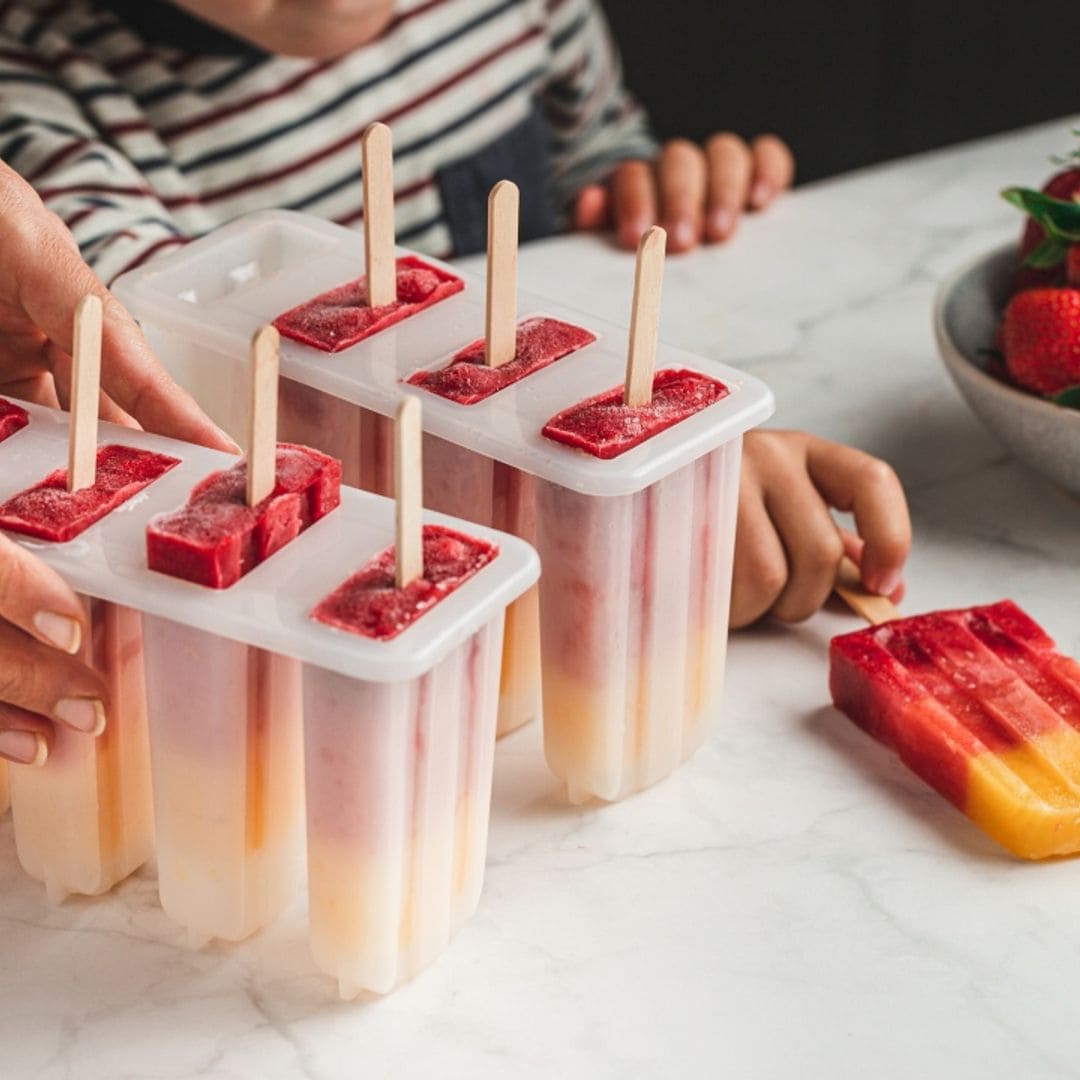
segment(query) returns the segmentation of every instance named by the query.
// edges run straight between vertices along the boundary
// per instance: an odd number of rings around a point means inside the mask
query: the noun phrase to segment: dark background
[[[1080,4],[1019,0],[1007,5],[997,0],[938,0],[804,0],[603,0],[624,57],[628,84],[647,105],[660,136],[680,134],[699,139],[727,127],[745,136],[772,130],[786,139],[796,153],[800,180],[810,180],[866,164],[1028,124],[1080,112]],[[1061,153],[1078,144],[1063,124]]]

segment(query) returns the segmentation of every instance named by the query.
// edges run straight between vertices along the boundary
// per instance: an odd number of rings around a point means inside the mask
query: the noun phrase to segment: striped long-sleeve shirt
[[[522,230],[526,238],[554,231],[574,194],[585,184],[604,177],[619,160],[653,155],[646,120],[622,84],[617,54],[595,0],[400,0],[392,22],[374,41],[337,60],[317,61],[267,55],[187,20],[193,34],[179,33],[188,17],[155,0],[0,0],[0,157],[23,175],[74,234],[85,257],[106,281],[241,214],[273,206],[297,209],[349,225],[362,219],[359,138],[367,124],[381,119],[394,129],[398,240],[433,255],[463,254],[483,248],[486,189],[505,176],[522,186]]]

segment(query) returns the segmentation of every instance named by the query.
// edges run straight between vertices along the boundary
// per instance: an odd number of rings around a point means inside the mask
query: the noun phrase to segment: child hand
[[[911,528],[903,488],[891,466],[865,453],[802,432],[769,430],[748,433],[745,441],[735,553],[731,611],[731,628],[743,627],[767,614],[791,623],[811,616],[829,597],[840,560],[846,553],[860,565],[864,584],[869,590],[898,599],[902,592],[901,574],[911,544]],[[858,537],[843,532],[833,519],[829,508],[854,513]]]
[[[574,228],[583,231],[614,227],[620,246],[634,250],[644,232],[658,221],[668,231],[667,253],[687,252],[702,242],[724,242],[734,233],[743,210],[762,210],[793,183],[795,161],[789,148],[775,135],[760,135],[749,145],[732,133],[712,135],[703,148],[683,138],[667,142],[655,162],[631,161],[619,165],[606,183],[589,185],[578,194],[574,211]]]
[[[50,405],[66,404],[70,378],[73,319],[76,306],[84,296],[94,292],[104,305],[101,418],[122,423],[136,422],[155,432],[234,452],[238,448],[202,414],[192,399],[174,383],[154,356],[137,325],[84,262],[69,231],[58,218],[45,209],[34,190],[12,170],[0,162],[0,392]]]
[[[91,736],[99,734],[104,726],[108,701],[106,686],[99,675],[75,658],[86,629],[84,611],[78,599],[55,572],[0,534],[0,757],[22,764],[44,764],[56,722]]]

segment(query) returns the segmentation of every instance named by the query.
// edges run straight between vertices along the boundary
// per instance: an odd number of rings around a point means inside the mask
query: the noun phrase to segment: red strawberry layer
[[[313,618],[328,625],[376,640],[391,640],[498,556],[498,549],[485,541],[469,537],[441,526],[425,526],[423,531],[424,571],[422,576],[403,589],[397,589],[395,578],[395,548],[389,548],[376,557],[319,604],[312,613]]]
[[[470,344],[456,354],[448,366],[437,371],[418,372],[408,380],[410,384],[423,387],[433,393],[463,405],[472,405],[485,399],[512,384],[595,341],[597,337],[588,330],[551,318],[536,317],[524,321],[517,327],[514,359],[495,368],[485,365],[485,341],[481,339]]]
[[[0,507],[0,528],[54,542],[65,542],[74,538],[178,464],[180,460],[166,455],[119,445],[110,445],[97,449],[96,476],[94,485],[74,492],[67,491],[68,469],[57,469],[37,485],[13,497]]]
[[[26,410],[19,406],[0,397],[0,443],[29,424],[29,416]]]
[[[461,279],[414,256],[406,256],[397,260],[397,299],[394,303],[374,308],[368,304],[366,275],[339,286],[286,312],[273,322],[283,336],[328,353],[339,352],[382,330],[407,318],[462,290],[465,284]]]
[[[276,483],[273,493],[253,508],[246,504],[247,462],[209,476],[194,488],[185,507],[156,517],[147,526],[147,556],[150,569],[214,588],[227,588],[337,506],[340,501],[341,462],[308,448],[284,443],[277,446]]]
[[[726,397],[731,392],[724,384],[701,373],[679,369],[667,369],[654,375],[652,402],[643,406],[629,406],[624,403],[624,389],[620,387],[591,398],[556,415],[542,428],[542,434],[548,438],[582,450],[601,459],[614,458]]]

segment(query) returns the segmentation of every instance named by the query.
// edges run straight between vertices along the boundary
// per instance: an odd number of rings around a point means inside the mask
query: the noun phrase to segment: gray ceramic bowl
[[[1068,409],[1012,388],[986,372],[986,357],[979,351],[991,348],[1000,313],[1007,298],[1010,278],[1016,261],[1016,245],[1008,245],[982,256],[958,270],[942,283],[935,298],[934,323],[938,344],[946,368],[970,407],[991,432],[1023,463],[1075,494],[1080,495],[1080,411]]]

